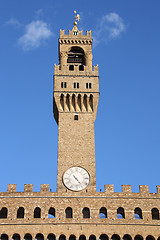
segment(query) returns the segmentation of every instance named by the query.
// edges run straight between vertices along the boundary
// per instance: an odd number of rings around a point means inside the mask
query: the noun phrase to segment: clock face
[[[88,173],[84,168],[80,167],[74,167],[70,168],[64,173],[63,178],[63,182],[65,186],[69,189],[73,191],[80,191],[84,189],[88,186],[90,179],[90,177]]]

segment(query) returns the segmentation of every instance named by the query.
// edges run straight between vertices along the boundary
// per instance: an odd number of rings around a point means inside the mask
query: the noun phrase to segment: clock
[[[89,173],[84,168],[80,167],[70,167],[63,175],[63,182],[65,186],[66,187],[70,190],[75,191],[80,191],[84,189],[88,186],[90,179]]]

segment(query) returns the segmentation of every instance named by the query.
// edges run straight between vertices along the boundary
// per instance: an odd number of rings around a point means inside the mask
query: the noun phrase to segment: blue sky
[[[86,1],[20,0],[0,0],[1,13],[0,18],[0,101],[0,160],[1,164],[0,185],[0,191],[6,191],[8,183],[17,183],[17,191],[23,191],[23,185],[27,183],[34,183],[34,191],[40,191],[40,183],[48,183],[53,191],[56,190],[58,128],[54,120],[52,111],[53,69],[54,63],[58,64],[58,45],[59,29],[72,29],[74,18],[73,10],[77,10],[81,18],[78,26],[80,30],[91,30],[94,41],[93,55],[93,65],[99,64],[100,86],[100,99],[95,128],[96,158],[97,190],[104,189],[104,184],[114,184],[116,191],[121,191],[121,184],[132,184],[132,191],[138,191],[138,184],[148,184],[151,192],[156,192],[156,185],[160,185],[159,171],[160,167],[160,34],[160,2],[148,0],[104,0],[100,1],[90,0]]]

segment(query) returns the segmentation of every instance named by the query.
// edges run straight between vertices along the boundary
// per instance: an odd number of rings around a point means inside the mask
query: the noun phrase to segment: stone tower
[[[54,74],[54,116],[58,125],[58,168],[57,187],[57,191],[68,191],[72,190],[77,191],[96,191],[95,160],[94,122],[96,117],[99,95],[99,85],[98,66],[92,66],[92,44],[91,31],[87,31],[85,36],[83,32],[78,30],[76,21],[75,20],[73,30],[66,34],[64,30],[60,30],[59,47],[59,66],[55,65]]]

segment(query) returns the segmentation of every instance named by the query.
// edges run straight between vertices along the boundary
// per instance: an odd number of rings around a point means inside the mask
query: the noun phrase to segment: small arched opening
[[[120,207],[117,209],[117,219],[124,219],[125,217],[125,215],[124,208]]]
[[[136,207],[134,211],[135,219],[142,219],[142,210],[138,207],[137,208]]]
[[[27,233],[26,235],[25,233],[24,240],[32,240],[32,238],[31,234]]]
[[[17,218],[24,218],[24,208],[23,207],[19,207],[17,211]]]
[[[61,236],[60,234],[59,240],[66,240],[66,236],[62,234]]]
[[[123,240],[132,240],[132,238],[129,234],[125,234],[123,237]]]
[[[101,240],[108,240],[109,239],[107,235],[105,234],[101,234],[99,238]]]
[[[48,218],[55,218],[55,208],[51,207],[48,212]]]
[[[146,238],[146,240],[155,240],[155,239],[152,235],[148,235]]]
[[[88,207],[84,207],[86,208],[83,208],[82,212],[83,214],[83,218],[90,218],[90,211]]]
[[[76,240],[76,236],[74,235],[70,235],[69,240]]]
[[[15,233],[12,237],[13,240],[20,240],[20,235],[16,233],[16,235]]]
[[[94,235],[90,235],[89,240],[96,240],[96,236]]]
[[[99,218],[101,218],[102,219],[107,218],[107,209],[104,207],[102,207],[99,212]]]
[[[113,235],[112,235],[111,239],[114,240],[120,240],[120,236],[116,234],[115,234]]]
[[[34,211],[34,218],[41,218],[41,209],[38,207],[36,207]]]
[[[73,218],[73,212],[71,207],[67,207],[65,211],[66,217],[67,218]]]
[[[157,208],[153,208],[151,211],[152,216],[152,220],[159,220],[159,210]]]
[[[50,233],[47,237],[47,240],[56,240],[56,238],[54,234]]]
[[[43,234],[39,233],[38,233],[35,238],[37,240],[44,240],[44,238]]]
[[[80,235],[79,240],[86,240],[86,236],[84,235]]]
[[[134,239],[135,240],[143,240],[143,237],[140,235],[136,235]]]
[[[1,236],[1,240],[8,240],[8,235],[6,234],[2,234]]]
[[[6,207],[3,207],[0,211],[0,218],[7,218],[8,211]]]

